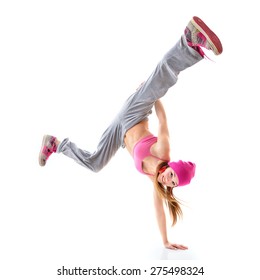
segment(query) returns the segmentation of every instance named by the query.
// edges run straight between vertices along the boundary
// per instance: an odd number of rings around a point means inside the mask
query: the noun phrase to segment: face
[[[171,187],[173,188],[178,186],[179,181],[177,176],[173,169],[170,167],[169,166],[166,170],[158,175],[158,182],[164,185],[164,186]]]

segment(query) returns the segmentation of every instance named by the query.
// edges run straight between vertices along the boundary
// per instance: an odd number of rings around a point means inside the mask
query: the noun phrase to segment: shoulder
[[[168,161],[170,160],[170,149],[169,140],[167,139],[164,140],[166,141],[163,141],[158,138],[156,143],[153,144],[151,148],[151,151],[152,155],[158,158],[163,160]]]

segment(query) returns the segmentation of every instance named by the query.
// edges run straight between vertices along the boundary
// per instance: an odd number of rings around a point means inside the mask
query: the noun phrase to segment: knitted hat
[[[177,162],[169,162],[168,165],[174,170],[178,177],[179,181],[178,187],[179,186],[183,186],[189,184],[192,178],[194,177],[195,173],[196,166],[194,163],[190,162],[185,162],[180,160]]]

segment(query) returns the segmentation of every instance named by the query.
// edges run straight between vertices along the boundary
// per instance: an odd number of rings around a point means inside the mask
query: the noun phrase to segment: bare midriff
[[[136,143],[141,139],[149,135],[151,135],[153,134],[149,131],[148,122],[149,121],[145,120],[137,124],[133,127],[128,130],[125,136],[124,141],[126,147],[129,153],[132,155],[133,149]]]

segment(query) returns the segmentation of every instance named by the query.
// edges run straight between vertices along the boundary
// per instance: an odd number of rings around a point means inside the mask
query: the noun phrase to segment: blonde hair
[[[174,196],[172,192],[172,188],[170,187],[165,186],[159,182],[158,181],[159,170],[164,166],[168,166],[168,162],[164,162],[160,164],[159,164],[156,170],[156,172],[154,178],[154,185],[155,189],[161,198],[164,199],[166,204],[169,209],[170,216],[172,221],[172,227],[176,224],[178,219],[182,218],[183,214],[180,204],[179,200],[177,200]]]

